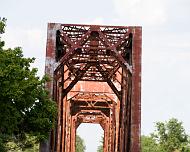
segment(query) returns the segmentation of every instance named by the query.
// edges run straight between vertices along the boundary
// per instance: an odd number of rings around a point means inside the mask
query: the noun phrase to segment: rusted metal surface
[[[45,151],[58,152],[75,152],[75,144],[76,130],[81,123],[95,123],[100,124],[104,131],[104,152],[140,152],[140,139],[141,105],[140,106],[141,90],[141,27],[113,26],[64,24],[50,23],[48,25],[46,63],[46,73],[53,79],[46,86],[50,91],[51,95],[58,105],[58,113],[57,122],[54,130],[52,130],[50,140],[50,145]]]

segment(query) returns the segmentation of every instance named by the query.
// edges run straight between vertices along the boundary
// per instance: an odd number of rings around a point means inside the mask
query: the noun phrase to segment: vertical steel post
[[[141,27],[134,27],[133,30],[133,41],[132,60],[133,69],[132,80],[132,94],[131,113],[131,152],[140,152],[140,143],[141,125],[141,59],[142,35],[142,31]]]

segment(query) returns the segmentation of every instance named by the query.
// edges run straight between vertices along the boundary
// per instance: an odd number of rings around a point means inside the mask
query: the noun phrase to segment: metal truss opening
[[[84,152],[97,152],[97,147],[101,145],[102,138],[104,138],[104,131],[100,125],[100,124],[83,123],[77,128],[77,134],[84,140],[86,147],[86,151]]]

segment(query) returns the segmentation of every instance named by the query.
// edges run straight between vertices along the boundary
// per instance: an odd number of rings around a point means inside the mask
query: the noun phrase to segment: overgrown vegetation
[[[38,142],[47,139],[50,131],[54,125],[55,120],[56,116],[56,104],[49,98],[48,93],[45,89],[45,83],[49,80],[45,75],[41,80],[37,75],[37,68],[31,68],[30,65],[34,62],[34,58],[24,58],[23,55],[22,50],[20,47],[5,49],[5,42],[1,40],[1,36],[0,38],[0,98],[0,151],[15,151],[19,150],[23,151],[27,148],[34,146],[36,142]],[[5,31],[6,19],[2,18],[0,21],[0,34],[3,34]]]
[[[85,152],[86,147],[83,139],[78,135],[76,135],[76,152]]]
[[[103,143],[104,137],[102,135],[101,139],[100,144],[98,147],[97,152],[103,152]]]
[[[177,119],[173,118],[166,122],[157,122],[156,125],[156,129],[154,133],[153,133],[149,136],[142,136],[141,140],[142,142],[142,152],[153,152],[151,151],[158,152],[190,152],[190,141],[188,136],[186,133],[182,124],[182,122],[179,122]]]

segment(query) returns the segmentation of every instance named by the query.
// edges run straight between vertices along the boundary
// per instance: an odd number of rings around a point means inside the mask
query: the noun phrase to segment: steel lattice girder
[[[41,144],[41,151],[75,152],[75,142],[76,130],[81,123],[97,123],[101,125],[104,131],[104,152],[140,152],[140,133],[141,111],[140,99],[141,87],[141,42],[142,44],[141,36],[142,32],[140,27],[89,25],[65,24],[49,23],[48,28],[45,72],[53,79],[46,86],[49,90],[53,99],[57,102],[58,108],[58,115],[56,129],[52,130],[49,143],[50,145]]]

